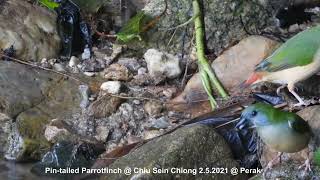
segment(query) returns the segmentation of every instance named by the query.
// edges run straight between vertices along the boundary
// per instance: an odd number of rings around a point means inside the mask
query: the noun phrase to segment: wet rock
[[[308,148],[312,151],[317,149],[314,147],[319,147],[320,143],[320,124],[319,120],[320,116],[320,106],[314,106],[308,107],[296,113],[309,123],[314,135],[313,139],[309,145],[309,147],[301,151],[297,153],[284,153],[282,156],[282,163],[276,166],[271,170],[269,170],[266,174],[267,179],[275,179],[281,177],[286,177],[289,179],[312,179],[320,176],[320,171],[318,167],[312,166],[313,172],[306,175],[308,176],[303,176],[303,169],[298,169],[299,166],[303,164],[306,159],[308,152]],[[278,154],[270,148],[262,144],[262,153],[260,161],[264,168],[268,162]]]
[[[33,5],[25,1],[15,0],[7,0],[2,2],[0,12],[0,19],[1,23],[0,28],[0,49],[6,49],[12,45],[13,45],[16,51],[16,57],[28,61],[32,60],[35,61],[39,61],[43,58],[49,58],[56,57],[60,50],[60,39],[57,32],[56,15],[45,8]]]
[[[106,93],[115,94],[119,94],[120,92],[121,86],[121,82],[119,81],[110,81],[102,83],[101,87],[99,88],[102,90],[108,92]]]
[[[142,66],[138,63],[137,59],[133,58],[119,58],[118,63],[119,64],[124,66],[128,68],[130,71],[134,72],[138,71],[138,69]]]
[[[49,167],[55,169],[61,168],[66,169],[68,168],[73,169],[85,167],[89,168],[93,163],[96,158],[104,151],[104,147],[99,144],[75,142],[62,141],[62,142],[57,143],[53,146],[51,151],[47,152],[43,157],[42,160],[32,167],[31,171],[37,175],[57,177],[57,176],[68,177],[76,175],[78,173],[49,173],[44,170]]]
[[[149,126],[150,129],[167,129],[170,125],[170,123],[169,123],[167,118],[166,117],[162,117],[157,119],[152,119]]]
[[[90,105],[88,109],[90,115],[96,118],[104,118],[111,115],[113,113],[117,110],[119,106],[122,102],[122,99],[117,97],[106,95],[103,96],[99,98]]]
[[[130,77],[129,78],[129,73],[128,69],[124,66],[119,64],[112,64],[102,72],[102,76],[107,79],[109,80],[122,81],[128,81]]]
[[[213,62],[212,66],[217,76],[220,81],[230,94],[236,93],[239,89],[239,85],[248,78],[250,74],[253,70],[256,64],[257,64],[266,57],[271,54],[273,50],[277,47],[278,43],[272,40],[259,36],[251,36],[244,39],[237,44],[226,51]],[[180,111],[184,111],[188,109],[191,109],[193,116],[196,116],[206,112],[210,111],[210,107],[207,102],[203,103],[203,99],[204,100],[208,98],[206,93],[203,88],[201,79],[199,74],[197,73],[189,80],[183,92],[178,96],[171,101],[173,109]]]
[[[50,147],[44,136],[45,125],[47,124],[49,120],[56,118],[65,118],[71,116],[72,113],[79,112],[80,97],[81,97],[78,91],[78,87],[74,81],[69,81],[58,75],[35,69],[19,64],[11,62],[0,62],[0,112],[6,114],[7,116],[16,120],[16,128],[11,131],[11,139],[8,140],[9,144],[14,144],[17,142],[23,142],[24,143],[20,146],[24,148],[11,148],[12,150],[8,151],[10,159],[20,160],[31,159],[39,159],[43,151]],[[16,151],[18,152],[10,155],[10,151]]]
[[[157,116],[162,112],[164,107],[163,107],[162,103],[154,101],[149,101],[145,103],[144,108],[144,109],[149,116],[153,116],[153,117]]]
[[[179,61],[178,57],[174,56],[171,54],[166,53],[159,51],[155,49],[150,49],[144,54],[144,58],[147,63],[148,69],[149,74],[154,78],[161,76],[171,79],[178,77],[181,73],[181,70],[179,65]]]
[[[235,176],[228,174],[203,174],[197,173],[196,177],[191,173],[183,173],[179,174],[169,173],[158,174],[152,173],[152,168],[165,169],[178,168],[191,169],[205,167],[224,167],[226,168],[239,167],[238,163],[232,159],[232,154],[228,146],[221,136],[211,129],[204,126],[194,126],[190,127],[179,129],[172,133],[151,141],[133,151],[127,155],[119,159],[112,164],[110,168],[140,167],[141,168],[151,169],[151,173],[139,174],[132,173],[131,175],[127,176],[123,174],[109,174],[100,179],[129,179],[133,178],[146,179],[172,179],[176,178],[187,179],[246,179],[245,175],[242,174]]]

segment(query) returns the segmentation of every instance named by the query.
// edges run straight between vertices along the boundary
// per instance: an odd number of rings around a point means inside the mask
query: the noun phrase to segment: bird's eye
[[[252,117],[253,116],[256,116],[257,114],[257,110],[256,112],[255,110],[251,112]]]

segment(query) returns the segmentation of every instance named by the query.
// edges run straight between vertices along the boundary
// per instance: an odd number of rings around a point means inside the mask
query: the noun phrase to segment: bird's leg
[[[304,163],[303,165],[302,163],[301,167],[300,165],[298,169],[300,169],[304,168],[304,173],[311,172],[312,170],[311,169],[311,165],[309,157],[308,157]]]
[[[279,163],[281,163],[281,157],[283,153],[282,152],[278,152],[278,155],[270,161],[267,165],[266,170],[271,169],[272,169],[273,166]]]
[[[294,94],[294,96],[298,101],[298,103],[293,105],[296,107],[298,107],[304,105],[306,106],[307,105],[302,99],[294,90],[294,85],[293,83],[289,83],[287,86],[289,91],[293,96]]]
[[[313,152],[315,149],[315,140],[316,139],[312,138],[308,146],[307,151],[303,151],[303,155],[305,155],[307,157],[305,162],[300,167],[299,165],[299,169],[305,168],[304,169],[304,173],[307,173],[312,171],[311,168],[311,163],[310,159],[313,159]]]

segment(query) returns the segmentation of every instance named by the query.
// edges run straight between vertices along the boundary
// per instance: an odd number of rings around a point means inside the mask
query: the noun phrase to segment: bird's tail
[[[244,89],[248,87],[253,84],[262,79],[262,74],[255,72],[252,74],[251,74],[249,78],[245,81],[240,84],[240,89]]]

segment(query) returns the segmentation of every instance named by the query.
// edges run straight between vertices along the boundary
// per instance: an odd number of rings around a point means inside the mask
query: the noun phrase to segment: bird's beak
[[[241,116],[238,123],[236,124],[235,128],[239,130],[243,129],[245,126],[247,122],[246,123],[247,119],[242,116]]]

